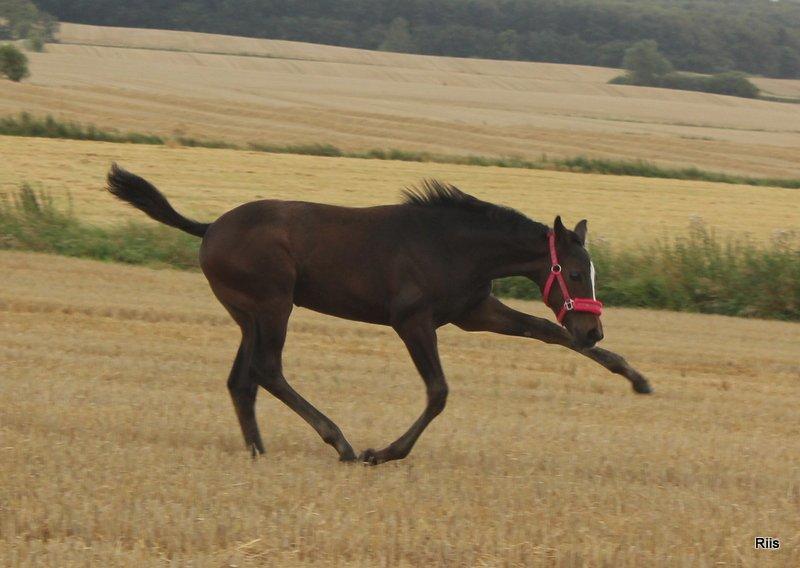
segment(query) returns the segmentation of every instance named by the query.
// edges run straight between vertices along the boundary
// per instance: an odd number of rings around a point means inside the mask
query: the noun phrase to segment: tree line
[[[677,69],[711,74],[734,70],[774,77],[800,78],[800,3],[765,0],[586,0],[334,0],[141,0],[133,4],[120,0],[36,0],[39,7],[64,21],[106,25],[175,29],[292,40],[365,48],[428,54],[540,61],[620,67],[626,50],[640,40],[654,40]]]

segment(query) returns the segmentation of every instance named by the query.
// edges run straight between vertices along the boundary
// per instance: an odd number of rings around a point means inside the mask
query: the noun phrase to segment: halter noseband
[[[550,273],[544,287],[543,294],[543,300],[546,306],[554,281],[558,281],[564,302],[557,314],[557,321],[561,324],[568,311],[585,312],[601,316],[603,303],[593,298],[572,298],[562,273],[562,268],[558,260],[555,243],[556,239],[555,232],[551,230],[548,234],[548,240],[551,263]]]

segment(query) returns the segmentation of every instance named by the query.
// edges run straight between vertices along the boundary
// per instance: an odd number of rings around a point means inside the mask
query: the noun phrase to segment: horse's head
[[[555,220],[553,229],[548,235],[548,262],[537,280],[545,302],[555,313],[559,321],[571,333],[575,347],[586,348],[594,346],[597,342],[603,339],[603,329],[600,317],[603,305],[596,299],[594,266],[585,247],[587,235],[587,220],[581,220],[573,230],[566,229],[559,215]]]

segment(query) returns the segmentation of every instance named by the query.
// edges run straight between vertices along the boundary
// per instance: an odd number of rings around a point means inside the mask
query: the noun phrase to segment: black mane
[[[545,226],[532,220],[517,210],[481,200],[460,190],[456,186],[434,179],[427,179],[422,181],[421,185],[407,188],[403,191],[404,203],[408,205],[423,207],[449,209],[467,211],[483,215],[488,219],[513,227],[523,226],[535,226],[541,229]]]

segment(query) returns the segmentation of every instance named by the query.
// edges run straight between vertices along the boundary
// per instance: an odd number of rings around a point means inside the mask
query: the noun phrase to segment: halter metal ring
[[[568,311],[570,311],[574,309],[574,301],[571,299],[567,299],[564,304],[564,309]]]
[[[551,272],[555,274],[560,273],[562,270],[562,268],[560,264],[555,264],[551,266]]]

